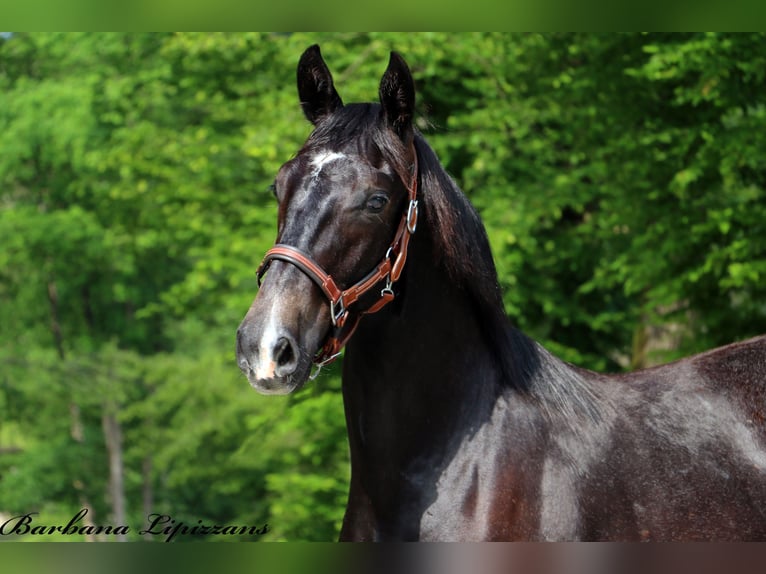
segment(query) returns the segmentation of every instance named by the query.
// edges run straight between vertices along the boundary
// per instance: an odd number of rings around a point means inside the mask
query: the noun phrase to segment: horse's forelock
[[[366,104],[348,104],[320,122],[305,143],[300,153],[334,152],[349,151],[363,157],[371,164],[377,166],[382,160],[391,166],[405,185],[409,183],[413,158],[410,150],[394,131],[389,128],[386,124],[379,104],[370,103]]]

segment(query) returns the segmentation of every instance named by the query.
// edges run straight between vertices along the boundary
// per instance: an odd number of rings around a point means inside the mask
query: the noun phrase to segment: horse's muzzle
[[[307,381],[311,366],[310,355],[301,349],[294,337],[285,331],[278,331],[269,325],[264,331],[246,317],[238,329],[236,352],[238,366],[253,387],[262,394],[287,394],[300,388]]]

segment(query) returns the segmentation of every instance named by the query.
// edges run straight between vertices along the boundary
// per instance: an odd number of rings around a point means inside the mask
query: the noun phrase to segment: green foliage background
[[[665,360],[766,331],[766,37],[762,34],[506,34],[500,33],[5,34],[0,42],[0,514],[39,512],[40,523],[63,524],[87,501],[96,525],[114,520],[104,422],[111,415],[120,426],[127,519],[135,539],[149,509],[189,523],[270,524],[267,540],[335,540],[345,503],[348,463],[338,367],[292,397],[265,398],[251,390],[234,363],[234,332],[255,294],[254,268],[275,236],[275,209],[268,188],[279,165],[294,153],[311,130],[298,108],[294,76],[298,55],[309,45],[319,41],[345,102],[373,100],[391,48],[401,52],[412,67],[418,90],[419,127],[480,212],[488,228],[510,316],[518,326],[566,359],[596,370],[618,370]]]

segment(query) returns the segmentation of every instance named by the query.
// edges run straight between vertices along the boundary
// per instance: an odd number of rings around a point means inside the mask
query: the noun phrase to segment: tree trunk
[[[152,457],[148,455],[143,459],[142,466],[142,505],[144,518],[153,513],[153,496],[152,473]],[[143,536],[147,539],[152,539],[153,535],[148,533]]]
[[[115,526],[126,525],[124,482],[124,468],[122,446],[122,430],[116,415],[116,408],[114,404],[104,404],[102,423],[108,455],[109,465],[109,484],[108,489],[109,497],[112,507],[112,518]],[[116,536],[117,541],[127,541],[126,535],[122,534]]]
[[[51,332],[59,358],[63,363],[66,359],[66,353],[63,341],[63,334],[60,327],[58,311],[58,293],[55,281],[51,276],[48,283],[48,295],[51,318]],[[71,424],[70,433],[74,441],[81,445],[84,443],[84,434],[81,414],[79,406],[75,401],[71,401],[69,405],[70,420]],[[82,508],[87,510],[84,520],[84,526],[94,526],[94,513],[93,508],[85,494],[85,485],[80,477],[76,476],[72,479],[73,486],[79,494],[80,503]],[[85,540],[90,542],[95,541],[95,536],[91,534],[85,534]]]

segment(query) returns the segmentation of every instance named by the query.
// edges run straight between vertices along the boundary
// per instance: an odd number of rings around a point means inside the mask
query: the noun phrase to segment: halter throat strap
[[[393,240],[383,259],[371,272],[345,290],[340,288],[330,274],[325,271],[310,255],[298,248],[283,244],[275,244],[265,255],[257,270],[258,285],[260,286],[263,276],[273,260],[280,260],[294,265],[313,281],[321,290],[329,302],[332,327],[331,331],[323,346],[313,359],[314,363],[320,367],[334,361],[353,334],[362,316],[377,312],[394,299],[393,285],[399,280],[406,262],[409,240],[416,230],[418,215],[417,184],[418,173],[417,164],[417,155],[413,149],[414,164],[412,177],[408,190],[408,204],[403,214]],[[385,279],[385,286],[381,289],[378,299],[363,311],[356,310],[352,311],[348,308]]]

